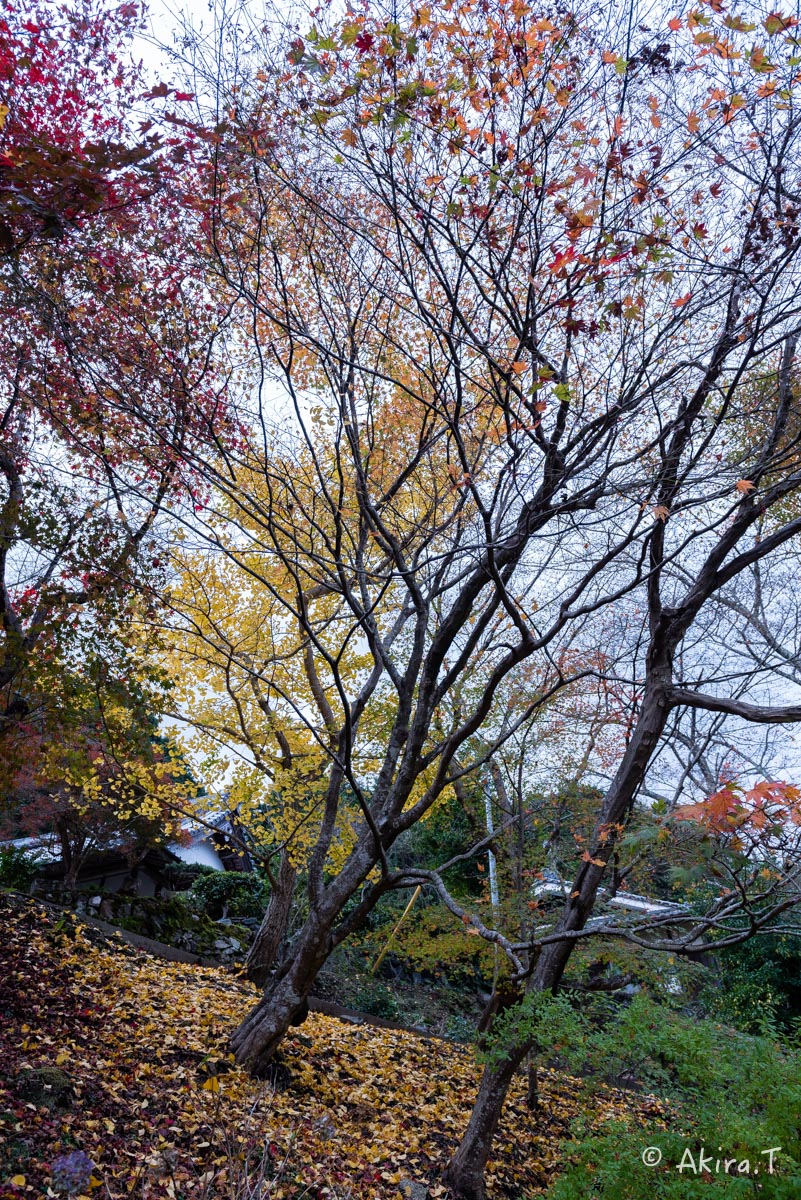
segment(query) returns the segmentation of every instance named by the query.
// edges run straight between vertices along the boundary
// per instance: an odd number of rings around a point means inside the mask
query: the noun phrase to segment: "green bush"
[[[629,1081],[634,1087],[656,1091],[670,1102],[667,1114],[642,1125],[633,1116],[591,1131],[585,1119],[573,1126],[573,1141],[563,1149],[570,1164],[549,1191],[549,1200],[708,1200],[759,1195],[767,1200],[795,1200],[801,1193],[801,1049],[796,1045],[780,1045],[774,1036],[748,1037],[709,1019],[696,1020],[639,996],[628,1008],[594,1026],[585,1015],[576,1017],[581,1029],[571,1070],[581,1072],[592,1089],[592,1080]],[[751,1177],[724,1170],[725,1159],[750,1162]],[[642,1162],[647,1147],[657,1147],[662,1157],[658,1166]],[[768,1173],[768,1158],[760,1152],[779,1146],[773,1174]],[[702,1149],[710,1163],[702,1170],[699,1156]]]
[[[402,834],[391,850],[390,856],[393,866],[413,865],[434,868],[469,849],[476,840],[475,831],[461,805],[452,800],[441,800],[424,819]],[[445,877],[451,893],[457,896],[480,894],[482,883],[476,860],[469,857],[447,871]],[[479,789],[475,800],[483,815],[483,802]],[[397,903],[405,905],[407,897],[399,895]]]
[[[196,908],[216,920],[225,915],[248,918],[260,918],[265,911],[269,897],[269,891],[262,877],[255,873],[218,871],[211,874],[205,874],[196,879],[189,893],[189,901]]]
[[[754,937],[740,946],[728,948],[717,955],[717,971],[714,983],[707,988],[702,998],[705,1006],[726,1020],[749,1032],[758,1033],[763,1027],[766,1013],[788,1032],[801,1020],[801,937],[785,934]]]
[[[461,1013],[455,1013],[448,1018],[445,1030],[445,1036],[455,1041],[469,1044],[475,1041],[476,1035],[476,1019]]]
[[[10,845],[0,848],[0,886],[14,889],[26,892],[37,873],[38,863],[36,857],[20,848]]]
[[[603,1132],[592,1135],[578,1126],[574,1132],[575,1141],[563,1148],[565,1155],[570,1157],[570,1164],[548,1189],[548,1200],[733,1200],[757,1196],[766,1200],[797,1200],[801,1192],[801,1170],[798,1163],[780,1152],[774,1156],[774,1175],[767,1174],[768,1157],[760,1154],[761,1150],[779,1145],[778,1141],[769,1140],[766,1146],[759,1144],[758,1133],[745,1144],[732,1142],[725,1124],[684,1134],[671,1129],[634,1129],[624,1121],[610,1121]],[[725,1171],[725,1160],[736,1158],[739,1163],[747,1159],[751,1168],[758,1167],[758,1175],[744,1176],[736,1174],[735,1165]],[[642,1154],[655,1149],[662,1155],[657,1166],[646,1165]]]
[[[397,1000],[392,990],[383,982],[366,974],[354,981],[355,985],[350,997],[347,1001],[347,1006],[389,1020],[397,1019],[400,1011]]]

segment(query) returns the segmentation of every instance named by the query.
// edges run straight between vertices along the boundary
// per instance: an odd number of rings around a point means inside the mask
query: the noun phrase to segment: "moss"
[[[73,1081],[66,1073],[55,1067],[26,1068],[20,1071],[16,1078],[16,1089],[22,1101],[53,1110],[59,1107],[67,1107],[71,1104],[74,1094]]]
[[[221,936],[221,928],[205,914],[196,912],[181,896],[134,898],[112,893],[105,898],[110,902],[111,913],[108,920],[126,930],[168,944],[172,943],[183,935],[190,934],[200,945],[212,947],[215,939]],[[225,929],[241,940],[247,940],[248,932],[237,927],[238,932],[234,933],[232,926]]]

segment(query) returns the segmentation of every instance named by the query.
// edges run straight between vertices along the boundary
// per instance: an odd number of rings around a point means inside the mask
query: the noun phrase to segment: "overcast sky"
[[[134,52],[136,57],[141,58],[156,81],[169,81],[170,75],[175,73],[171,69],[167,55],[160,49],[160,45],[172,45],[175,31],[180,27],[182,16],[187,15],[196,27],[209,23],[209,0],[149,0],[147,15],[150,27],[150,35],[137,38]]]

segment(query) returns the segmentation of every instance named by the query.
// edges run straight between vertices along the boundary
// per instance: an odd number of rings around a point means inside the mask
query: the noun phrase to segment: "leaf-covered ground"
[[[314,1014],[284,1045],[274,1087],[253,1080],[236,1068],[227,1052],[227,1035],[254,999],[255,991],[227,971],[166,962],[126,946],[104,942],[84,926],[60,923],[38,904],[0,897],[0,1199],[40,1196],[51,1185],[50,1162],[79,1148],[96,1164],[86,1192],[105,1197],[244,1197],[246,1177],[259,1183],[253,1195],[398,1199],[401,1180],[423,1181],[436,1199],[446,1195],[437,1178],[467,1121],[478,1075],[470,1048]],[[491,1194],[500,1197],[540,1193],[559,1166],[560,1144],[580,1106],[577,1081],[545,1072],[541,1081],[542,1106],[535,1118],[525,1107],[522,1077],[510,1096],[488,1177]],[[28,1071],[47,1066],[64,1071],[75,1087],[66,1107],[50,1108],[31,1102],[20,1082]],[[628,1107],[628,1100],[612,1092],[595,1100],[593,1117],[598,1123]]]

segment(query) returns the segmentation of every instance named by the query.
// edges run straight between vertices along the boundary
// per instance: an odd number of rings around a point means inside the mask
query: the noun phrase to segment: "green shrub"
[[[256,919],[263,915],[269,898],[269,892],[263,878],[255,873],[218,871],[211,874],[204,874],[194,881],[189,894],[189,901],[196,908],[216,920],[225,915]]]
[[[0,886],[14,889],[26,892],[37,873],[38,862],[35,856],[18,847],[11,845],[0,848]]]
[[[801,1049],[796,1045],[781,1045],[774,1036],[748,1037],[716,1022],[678,1013],[640,996],[629,1007],[595,1025],[583,1014],[577,1017],[581,1029],[571,1070],[581,1072],[592,1089],[592,1079],[618,1083],[622,1079],[668,1098],[670,1114],[641,1125],[633,1116],[590,1131],[585,1119],[573,1126],[573,1141],[563,1149],[570,1164],[549,1191],[549,1200],[708,1200],[759,1195],[767,1200],[795,1200],[801,1193]],[[746,1160],[760,1171],[748,1177],[724,1171],[725,1159]],[[643,1163],[643,1151],[657,1146],[663,1158],[657,1167]],[[768,1172],[768,1158],[760,1152],[779,1146],[773,1175]],[[700,1171],[701,1149],[712,1163]]]
[[[354,987],[349,998],[346,1002],[349,1007],[389,1020],[397,1019],[400,1011],[396,998],[392,990],[380,980],[365,974],[354,981]]]
[[[625,1121],[608,1122],[604,1131],[593,1135],[579,1125],[574,1131],[575,1141],[562,1149],[571,1162],[548,1190],[548,1200],[734,1200],[757,1196],[766,1200],[797,1200],[801,1192],[801,1170],[797,1162],[780,1153],[775,1154],[773,1176],[767,1173],[768,1158],[760,1154],[761,1150],[780,1145],[776,1140],[760,1145],[758,1133],[744,1144],[732,1141],[725,1126],[683,1134],[673,1129],[647,1128],[634,1129]],[[759,1167],[759,1173],[750,1177],[738,1175],[734,1165],[726,1172],[724,1163],[728,1159],[749,1160],[750,1168]],[[645,1165],[643,1153],[655,1147],[662,1156],[657,1166]],[[706,1157],[702,1165],[700,1156],[703,1151]]]
[[[476,1019],[457,1012],[448,1018],[445,1029],[445,1036],[456,1041],[469,1044],[475,1041],[476,1035]]]
[[[791,1030],[801,1019],[801,937],[786,934],[755,937],[739,946],[729,948],[718,953],[716,978],[701,997],[705,1006],[726,1020],[749,1032],[757,1033],[761,1030],[767,1011],[784,1030]]]

